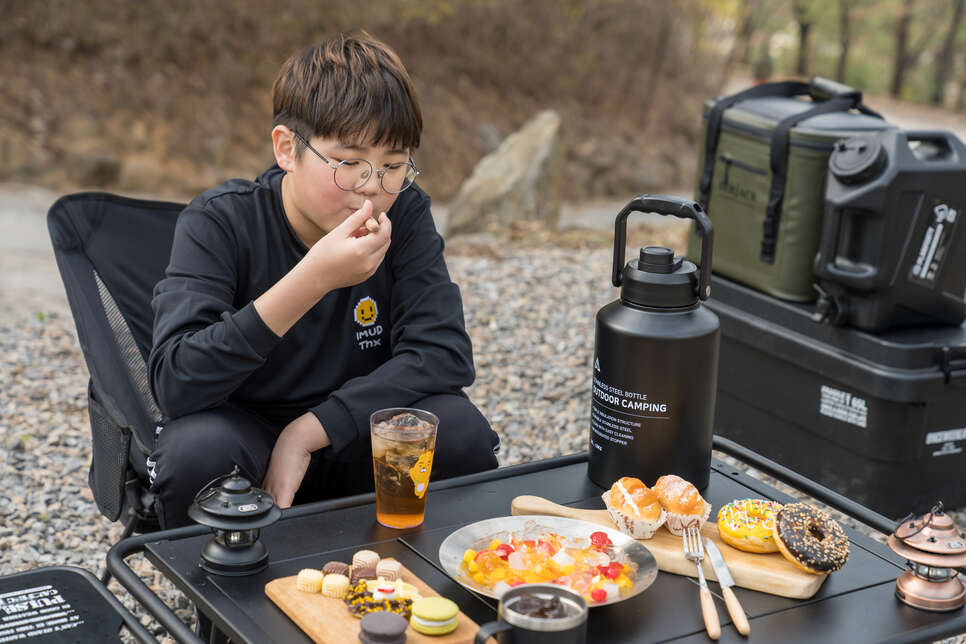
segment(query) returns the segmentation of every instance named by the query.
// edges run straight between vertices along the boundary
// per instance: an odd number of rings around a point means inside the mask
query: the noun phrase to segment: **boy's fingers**
[[[371,234],[372,236],[381,241],[378,248],[379,252],[383,252],[389,246],[391,235],[391,223],[385,213],[381,213],[378,219],[379,230]]]
[[[372,202],[367,199],[364,203],[362,207],[353,213],[343,221],[341,225],[345,227],[349,231],[355,231],[360,228],[365,228],[365,220],[371,218],[372,210]]]

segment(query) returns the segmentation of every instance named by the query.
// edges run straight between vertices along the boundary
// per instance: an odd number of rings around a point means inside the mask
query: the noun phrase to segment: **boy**
[[[273,86],[275,164],[253,182],[233,179],[196,197],[180,216],[166,277],[155,287],[153,345],[148,365],[152,388],[166,421],[149,461],[161,525],[165,528],[188,524],[186,510],[199,489],[237,464],[245,476],[271,493],[280,507],[373,490],[368,416],[385,407],[415,407],[434,412],[440,419],[433,469],[433,479],[495,468],[497,436],[462,391],[474,380],[471,345],[465,330],[459,288],[450,281],[425,193],[416,185],[411,153],[419,144],[423,119],[407,72],[391,48],[364,35],[360,38],[341,37],[297,53],[284,64]]]

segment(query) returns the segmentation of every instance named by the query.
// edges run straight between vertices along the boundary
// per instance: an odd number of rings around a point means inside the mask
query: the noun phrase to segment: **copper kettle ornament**
[[[958,578],[956,568],[966,565],[966,531],[956,525],[950,516],[943,512],[943,506],[940,501],[928,514],[913,519],[911,515],[899,523],[894,532],[888,538],[888,546],[899,555],[907,559],[910,569],[899,576],[896,585],[896,596],[905,603],[919,609],[937,612],[953,611],[963,606],[966,599],[966,585]]]

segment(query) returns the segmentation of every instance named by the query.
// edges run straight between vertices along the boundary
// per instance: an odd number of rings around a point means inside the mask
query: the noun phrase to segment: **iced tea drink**
[[[377,519],[382,525],[393,528],[407,528],[417,526],[423,522],[427,491],[432,465],[438,420],[434,414],[422,410],[403,408],[392,408],[374,412],[370,418],[372,450],[375,484]]]

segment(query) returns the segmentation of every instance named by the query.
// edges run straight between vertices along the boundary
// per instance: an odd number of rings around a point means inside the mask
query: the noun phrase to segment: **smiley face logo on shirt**
[[[370,296],[366,296],[359,301],[355,307],[354,312],[354,319],[360,326],[367,327],[375,323],[378,315],[378,311],[376,303]]]

